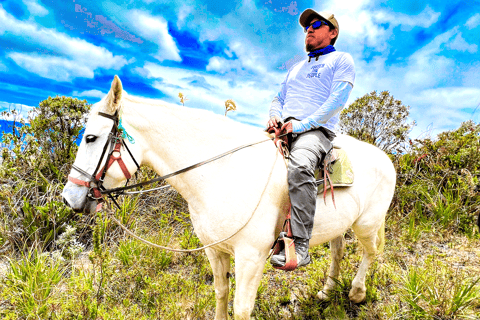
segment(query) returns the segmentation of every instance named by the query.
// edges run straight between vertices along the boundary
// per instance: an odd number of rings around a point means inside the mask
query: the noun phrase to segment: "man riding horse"
[[[306,9],[301,15],[299,21],[306,34],[305,43],[309,58],[294,65],[289,71],[281,86],[281,90],[273,100],[270,109],[270,119],[267,124],[267,131],[277,128],[278,136],[286,133],[290,135],[290,160],[288,166],[288,175],[289,193],[291,204],[291,226],[297,258],[297,267],[306,265],[311,262],[308,250],[312,231],[315,212],[317,193],[317,187],[315,181],[315,171],[332,147],[332,141],[335,136],[334,130],[339,120],[339,115],[346,103],[353,87],[355,76],[354,64],[351,55],[347,53],[336,51],[334,45],[339,35],[339,24],[332,13],[324,12],[317,12],[311,9]],[[271,257],[271,264],[279,268],[286,264],[285,250]]]

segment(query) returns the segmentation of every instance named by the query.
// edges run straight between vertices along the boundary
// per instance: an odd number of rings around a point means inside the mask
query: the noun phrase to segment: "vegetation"
[[[401,153],[405,151],[405,146],[409,139],[408,134],[415,123],[407,124],[407,119],[410,107],[403,105],[401,101],[396,99],[387,91],[383,91],[378,95],[376,90],[357,99],[347,108],[341,112],[340,130],[345,133],[352,136],[375,145],[381,149],[388,153]]]
[[[185,201],[174,190],[162,189],[153,194],[137,195],[120,199],[121,211],[107,204],[104,211],[92,216],[78,216],[61,202],[60,194],[76,151],[76,141],[81,131],[89,105],[84,101],[62,97],[45,99],[30,119],[30,126],[17,126],[11,134],[4,134],[3,141],[8,147],[3,150],[4,161],[0,171],[0,317],[4,319],[212,319],[214,314],[215,302],[212,272],[204,252],[175,254],[149,247],[128,237],[109,219],[108,214],[113,214],[141,236],[157,244],[183,248],[194,248],[202,246],[193,231]],[[395,197],[387,217],[385,252],[374,264],[367,275],[367,297],[365,302],[357,305],[349,303],[348,292],[361,259],[361,248],[351,231],[346,232],[347,246],[337,287],[327,302],[320,302],[314,298],[325,282],[330,262],[328,244],[311,249],[313,263],[302,269],[287,273],[275,270],[267,263],[257,296],[253,317],[257,319],[475,319],[480,313],[480,259],[479,234],[473,219],[480,213],[479,179],[480,173],[480,125],[466,121],[458,129],[442,133],[437,138],[411,141],[393,132],[372,140],[367,131],[351,131],[360,138],[386,148],[395,164],[398,175]],[[155,173],[143,167],[137,180],[152,178]],[[230,277],[230,299],[235,291],[235,277]],[[405,127],[408,107],[397,124]],[[369,119],[357,119],[362,123],[371,123]],[[233,316],[233,306],[229,303],[229,314]],[[58,151],[62,156],[51,157]],[[373,116],[367,111],[363,117]],[[236,269],[232,259],[232,273]]]
[[[237,108],[235,102],[231,99],[229,99],[225,101],[225,117],[229,111],[235,111]]]
[[[182,107],[183,106],[185,105],[185,101],[188,100],[185,95],[182,95],[184,94],[180,92],[178,95],[179,98],[181,103],[182,103]]]

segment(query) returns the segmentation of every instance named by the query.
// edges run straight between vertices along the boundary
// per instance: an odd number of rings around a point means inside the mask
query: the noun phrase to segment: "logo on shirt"
[[[307,74],[306,78],[319,78],[321,74],[321,73],[318,72],[319,69],[324,67],[326,65],[324,64],[318,64],[311,67],[311,72]]]

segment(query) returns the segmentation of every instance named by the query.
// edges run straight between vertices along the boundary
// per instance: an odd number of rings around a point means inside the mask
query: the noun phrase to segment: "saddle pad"
[[[334,187],[341,187],[352,186],[354,181],[354,174],[352,166],[350,161],[346,153],[343,149],[333,149],[332,154],[332,159],[331,164],[327,165],[332,169],[329,170],[330,176],[332,182]],[[318,192],[323,192],[324,186],[323,174],[323,170],[317,170],[316,174],[317,180]],[[326,188],[330,187],[329,182]]]

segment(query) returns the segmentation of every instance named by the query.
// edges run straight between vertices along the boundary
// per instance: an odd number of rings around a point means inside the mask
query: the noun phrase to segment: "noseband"
[[[68,178],[72,183],[90,188],[86,198],[97,201],[102,199],[102,194],[108,194],[111,199],[118,205],[109,191],[103,187],[104,178],[108,169],[117,161],[126,179],[126,185],[131,177],[131,175],[121,157],[121,147],[123,145],[138,168],[139,166],[125,142],[119,129],[119,123],[118,110],[112,115],[100,112],[98,114],[114,121],[112,128],[97,165],[92,175],[75,165],[72,165],[72,168],[90,180],[83,180],[75,178],[69,175]],[[106,164],[100,169],[101,164],[105,154],[108,154]]]

